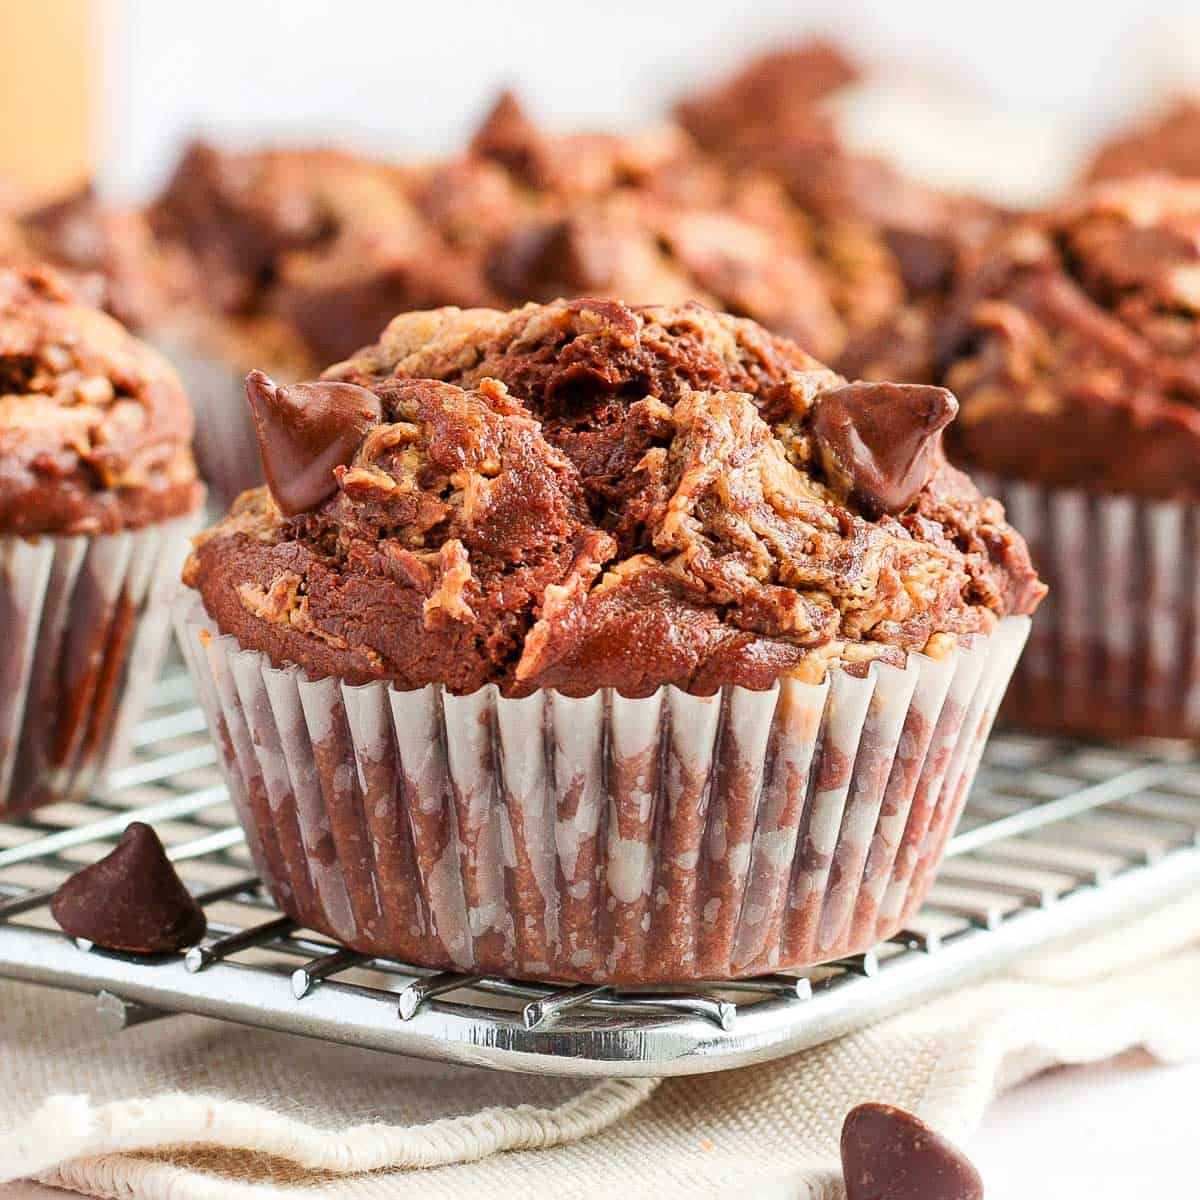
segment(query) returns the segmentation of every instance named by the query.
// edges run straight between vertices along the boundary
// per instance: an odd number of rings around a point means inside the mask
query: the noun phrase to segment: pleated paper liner
[[[732,687],[706,698],[666,687],[646,699],[627,699],[607,688],[581,700],[545,690],[523,699],[504,699],[492,685],[462,697],[433,686],[402,693],[382,683],[352,686],[285,668],[217,633],[194,597],[183,597],[176,621],[254,857],[279,906],[298,922],[359,950],[426,966],[560,980],[641,983],[736,977],[807,965],[863,950],[896,932],[921,904],[962,809],[995,713],[1028,632],[1028,619],[1012,617],[941,659],[911,653],[904,668],[875,664],[864,678],[835,669],[820,686],[788,680],[763,693]]]
[[[88,793],[125,752],[131,727],[143,709],[168,642],[171,602],[178,592],[178,571],[199,517],[194,515],[137,530],[99,536],[0,536],[0,627],[5,637],[0,659],[0,816]]]
[[[1194,739],[1200,737],[1200,505],[1060,489],[975,473],[980,488],[1004,502],[1010,522],[1027,538],[1037,568],[1051,589],[1034,620],[1028,648],[1017,671],[1002,718],[1008,723],[1042,731],[1107,738],[1142,736]]]

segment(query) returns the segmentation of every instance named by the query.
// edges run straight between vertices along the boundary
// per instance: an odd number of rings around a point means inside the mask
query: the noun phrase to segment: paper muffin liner
[[[143,708],[168,642],[171,600],[177,595],[179,569],[199,514],[135,530],[100,536],[0,536],[0,626],[5,636],[0,658],[0,816],[90,792],[126,751],[131,727]]]
[[[837,669],[820,685],[787,680],[762,693],[731,686],[708,698],[665,687],[646,699],[628,699],[607,688],[582,699],[542,690],[522,699],[504,698],[493,685],[461,697],[434,686],[403,693],[381,682],[356,686],[282,667],[217,632],[194,596],[185,596],[177,607],[177,624],[254,858],[278,905],[298,922],[363,952],[439,968],[584,982],[646,983],[739,977],[799,967],[860,951],[895,933],[921,904],[967,795],[993,718],[1028,632],[1028,619],[1012,617],[941,659],[910,653],[905,668],[876,664],[862,677]]]
[[[1010,522],[1027,538],[1037,569],[1051,589],[1034,620],[1029,643],[1001,719],[1030,729],[1096,737],[1150,736],[1200,738],[1200,504],[1153,501],[1050,487],[975,473],[980,488],[1004,502]]]

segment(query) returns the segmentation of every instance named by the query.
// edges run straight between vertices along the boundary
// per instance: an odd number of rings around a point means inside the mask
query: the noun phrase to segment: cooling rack
[[[281,916],[256,879],[186,675],[177,669],[159,681],[153,710],[136,731],[132,763],[114,774],[104,797],[44,808],[21,820],[0,824],[0,976],[96,994],[99,1020],[115,1030],[182,1012],[386,1051],[463,1064],[541,1073],[601,1076],[666,1075],[721,1070],[777,1057],[816,1044],[1002,967],[1017,955],[1054,944],[1200,885],[1200,756],[1195,747],[1167,744],[1109,747],[1010,735],[994,736],[965,817],[930,899],[911,928],[874,951],[803,974],[652,990],[534,985],[496,977],[432,972],[343,950]],[[65,938],[48,915],[48,900],[65,875],[108,852],[129,820],[153,823],[210,919],[206,941],[188,953],[149,960],[109,953]]]

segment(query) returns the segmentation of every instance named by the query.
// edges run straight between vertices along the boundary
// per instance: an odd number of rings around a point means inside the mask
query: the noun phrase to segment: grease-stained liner
[[[1033,623],[1029,645],[1014,678],[1001,720],[1030,729],[1078,736],[1200,738],[1200,505],[1050,487],[974,472],[979,488],[1003,501],[1010,522],[1026,537],[1037,570],[1051,588]]]
[[[5,637],[0,657],[0,816],[88,793],[125,752],[131,726],[143,710],[168,641],[171,603],[178,590],[178,573],[200,515],[195,514],[138,530],[96,535],[0,535],[0,629]]]
[[[494,685],[457,697],[436,686],[403,693],[383,683],[353,686],[280,667],[217,632],[193,596],[180,599],[176,621],[255,860],[279,906],[296,920],[356,949],[426,966],[565,981],[643,983],[739,977],[804,966],[865,949],[900,929],[922,903],[970,788],[995,713],[1028,632],[1028,618],[1012,617],[941,659],[910,653],[905,668],[875,664],[863,677],[835,669],[819,686],[787,679],[764,693],[731,687],[705,698],[667,687],[644,699],[626,699],[608,688],[579,699],[544,690],[522,699],[503,698]]]

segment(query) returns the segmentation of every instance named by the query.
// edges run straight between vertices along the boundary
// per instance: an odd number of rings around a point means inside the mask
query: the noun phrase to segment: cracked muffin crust
[[[377,344],[331,369],[303,395],[251,379],[268,478],[293,477],[302,461],[330,463],[303,498],[248,492],[225,521],[199,539],[184,574],[221,630],[282,663],[356,682],[385,678],[405,690],[436,682],[462,694],[490,681],[518,696],[541,686],[583,696],[604,685],[640,696],[668,683],[705,695],[728,683],[763,689],[783,675],[820,680],[830,666],[899,660],[907,649],[939,654],[963,635],[990,631],[1002,614],[1031,612],[1043,594],[1021,540],[1004,522],[1003,511],[945,463],[938,441],[955,403],[943,389],[849,385],[795,346],[754,324],[693,305],[637,308],[601,299],[527,306],[511,312],[448,309],[398,316]],[[337,412],[352,424],[378,412],[362,437],[343,438]]]
[[[1162,176],[1098,185],[1055,210],[1017,224],[998,238],[960,289],[941,332],[942,381],[960,397],[963,412],[948,438],[957,459],[1003,475],[1056,486],[1158,499],[1200,498],[1200,184]]]
[[[193,511],[203,496],[191,454],[192,415],[184,390],[167,362],[105,314],[85,303],[66,279],[46,267],[0,269],[0,531],[7,533],[105,533],[140,527]]]

